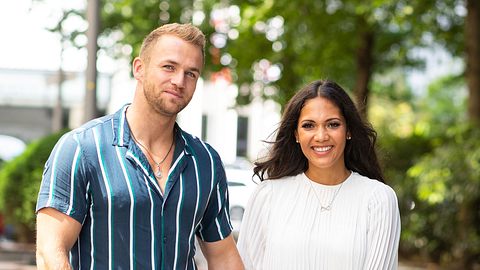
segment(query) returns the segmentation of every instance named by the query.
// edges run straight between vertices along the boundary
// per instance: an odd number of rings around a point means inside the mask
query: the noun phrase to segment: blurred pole
[[[87,31],[87,37],[88,41],[87,46],[87,50],[88,54],[87,59],[86,82],[85,100],[84,115],[84,120],[85,122],[97,117],[98,116],[97,107],[96,97],[97,83],[97,70],[96,66],[97,54],[98,49],[97,40],[99,29],[99,0],[88,0],[87,5],[87,20],[89,25]]]
[[[60,131],[63,127],[63,107],[62,94],[64,78],[64,74],[62,66],[63,60],[63,54],[64,48],[63,37],[62,40],[60,56],[60,63],[58,71],[58,91],[57,96],[56,103],[53,110],[52,125],[52,132],[56,132]]]

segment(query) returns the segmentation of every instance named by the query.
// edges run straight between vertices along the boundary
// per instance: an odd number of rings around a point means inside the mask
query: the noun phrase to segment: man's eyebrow
[[[190,71],[200,73],[200,69],[195,67],[188,67],[190,68],[186,68]],[[179,65],[179,63],[173,60],[168,59],[164,61],[168,63],[170,64],[177,65]]]

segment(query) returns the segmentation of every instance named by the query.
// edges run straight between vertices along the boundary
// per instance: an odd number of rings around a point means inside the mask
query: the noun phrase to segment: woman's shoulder
[[[364,190],[365,194],[368,194],[368,205],[369,211],[379,212],[374,209],[383,209],[385,210],[390,209],[387,211],[384,213],[389,213],[398,212],[398,199],[395,192],[393,188],[386,184],[377,180],[366,177],[361,175],[357,173],[355,178],[359,185],[358,187]]]
[[[253,197],[255,197],[255,200],[265,200],[269,198],[275,192],[276,193],[282,190],[287,190],[292,187],[295,183],[295,180],[297,176],[287,176],[282,178],[274,179],[267,179],[260,182],[258,184],[252,196]]]
[[[301,174],[294,176],[285,176],[281,178],[275,179],[268,179],[263,181],[258,185],[265,186],[262,188],[275,189],[279,189],[291,187],[293,185],[295,185],[297,177],[301,177]]]
[[[389,190],[393,191],[393,189],[388,185],[376,179],[373,179],[366,176],[360,174],[356,172],[352,172],[352,182],[356,185],[362,186],[369,189],[374,189]]]
[[[356,172],[352,172],[352,183],[355,187],[355,189],[360,190],[365,194],[369,194],[370,198],[375,200],[380,199],[382,200],[397,201],[397,197],[394,189],[390,186],[380,181],[362,175]]]

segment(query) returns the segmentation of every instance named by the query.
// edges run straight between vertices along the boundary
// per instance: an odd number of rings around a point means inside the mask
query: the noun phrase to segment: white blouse
[[[250,198],[241,226],[238,242],[238,248],[247,270],[303,270],[382,269],[398,269],[398,250],[400,231],[400,218],[396,194],[390,187],[378,181],[370,179],[353,172],[342,184],[331,186],[311,182],[304,173],[295,176],[261,182]],[[332,201],[330,210],[321,210],[321,206],[327,207]]]

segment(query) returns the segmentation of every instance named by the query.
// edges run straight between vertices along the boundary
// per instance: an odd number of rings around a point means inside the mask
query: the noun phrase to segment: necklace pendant
[[[162,178],[162,173],[160,169],[159,168],[155,174],[156,177],[160,179]]]
[[[326,211],[330,211],[331,209],[331,205],[330,205],[326,207],[325,206],[321,206],[321,212]]]

